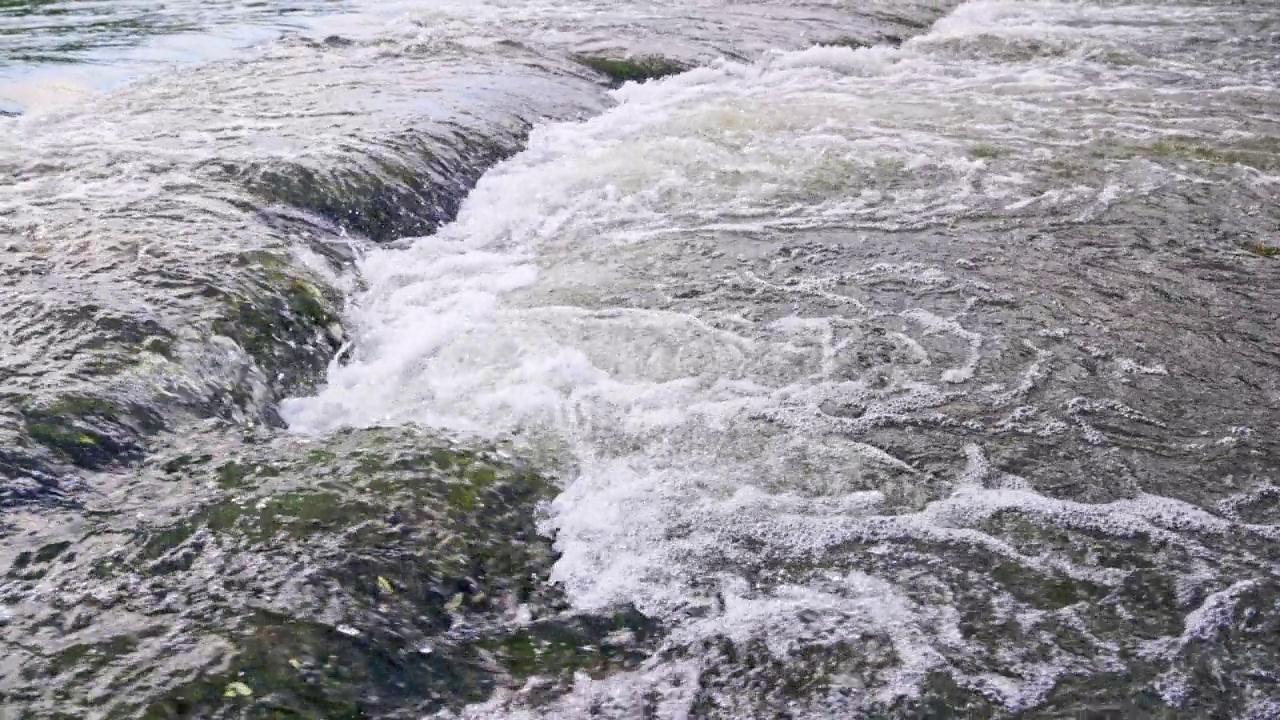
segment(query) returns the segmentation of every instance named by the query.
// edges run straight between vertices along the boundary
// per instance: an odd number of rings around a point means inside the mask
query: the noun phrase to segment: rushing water
[[[0,472],[0,641],[0,717],[614,718],[1035,717],[1280,718],[1280,11],[1270,3],[989,1],[949,2],[404,2],[390,3],[4,4],[0,93],[18,115],[0,119]]]

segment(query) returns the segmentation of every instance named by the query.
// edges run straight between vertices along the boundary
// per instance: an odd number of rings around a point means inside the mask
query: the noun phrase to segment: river
[[[33,718],[1280,718],[1280,10],[1270,2],[730,0],[486,0],[126,2],[0,0],[0,643],[0,719]]]

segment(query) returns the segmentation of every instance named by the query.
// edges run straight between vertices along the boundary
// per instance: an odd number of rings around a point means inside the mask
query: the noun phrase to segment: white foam
[[[1080,397],[1064,408],[1031,406],[1029,396],[1048,376],[1045,350],[1023,370],[992,384],[982,361],[990,338],[977,330],[972,302],[961,315],[946,317],[924,307],[878,307],[865,297],[881,283],[938,291],[952,286],[947,272],[918,258],[899,265],[808,272],[791,282],[715,265],[684,253],[687,239],[797,229],[898,229],[1031,212],[1079,217],[1173,180],[1159,167],[1118,164],[1113,174],[1064,191],[1049,189],[1037,169],[1001,170],[1000,157],[972,158],[970,144],[991,142],[1016,153],[1042,132],[1098,120],[1075,97],[1118,98],[1151,79],[1133,69],[1099,79],[1083,57],[1157,32],[1135,21],[1136,11],[1065,3],[985,2],[969,4],[927,35],[896,49],[821,48],[774,55],[753,66],[727,62],[616,91],[617,107],[589,121],[537,128],[527,150],[484,176],[452,225],[406,249],[375,252],[360,267],[369,288],[350,313],[356,339],[352,363],[334,369],[319,397],[288,401],[281,412],[298,432],[324,432],[341,426],[407,422],[566,447],[575,470],[544,521],[562,555],[552,574],[579,609],[630,603],[671,623],[673,638],[764,638],[775,651],[872,632],[887,635],[899,659],[886,695],[907,694],[923,674],[969,652],[946,601],[931,606],[911,599],[891,580],[853,571],[756,588],[734,569],[774,561],[820,562],[836,548],[909,539],[974,548],[1034,570],[1116,587],[1126,570],[1088,565],[1054,553],[1027,554],[982,528],[998,512],[1015,510],[1030,521],[1121,538],[1145,535],[1197,555],[1196,533],[1221,533],[1230,523],[1185,503],[1150,497],[1093,505],[1044,497],[1022,479],[996,471],[980,443],[965,444],[949,497],[931,496],[922,468],[867,439],[879,427],[947,426],[946,404],[974,397],[996,407],[1022,402],[996,430],[1012,431],[1043,415],[1035,432],[1061,436],[1071,419],[1099,446],[1108,441],[1086,418],[1101,411],[1160,427],[1158,421],[1114,400]],[[703,289],[758,293],[739,305],[725,299],[646,305],[654,275],[691,277]],[[1022,680],[977,680],[1017,708],[1038,703],[1062,668],[1027,664]],[[898,356],[860,375],[842,370],[868,339],[872,322],[890,324]],[[975,55],[966,46],[1043,37],[1057,50],[1008,58],[1009,46]],[[939,370],[930,349],[949,338],[961,347],[961,362]],[[793,311],[781,320],[752,320],[753,297]],[[1130,105],[1115,105],[1113,123],[1152,121]],[[908,509],[888,506],[892,482],[905,483]],[[1203,16],[1178,10],[1159,16],[1168,23],[1201,22]],[[690,615],[689,607],[715,607],[717,595],[724,611]]]
[[[443,709],[431,717],[441,720],[468,720],[484,718],[503,718],[507,720],[531,720],[541,718],[570,720],[590,716],[632,719],[655,717],[683,720],[690,716],[698,691],[698,662],[690,660],[654,665],[631,671],[619,672],[602,679],[596,679],[583,672],[576,674],[571,692],[533,711],[527,708],[526,698],[546,688],[546,680],[535,675],[519,690],[501,690],[486,702],[464,708],[459,712]]]
[[[1238,582],[1223,590],[1210,594],[1198,608],[1187,615],[1184,622],[1184,630],[1179,642],[1184,645],[1194,642],[1212,642],[1223,628],[1229,624],[1240,594],[1257,586],[1259,581],[1251,579]]]

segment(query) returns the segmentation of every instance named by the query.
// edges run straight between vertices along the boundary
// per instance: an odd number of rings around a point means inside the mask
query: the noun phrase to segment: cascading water
[[[294,430],[322,433],[338,427],[409,423],[557,447],[573,466],[544,523],[561,555],[552,574],[578,608],[602,609],[629,602],[669,626],[669,643],[687,655],[710,641],[759,642],[783,662],[806,652],[848,653],[851,669],[868,637],[881,649],[875,674],[852,669],[800,704],[810,713],[853,712],[913,694],[934,674],[1014,711],[1041,705],[1064,683],[1115,672],[1142,655],[1157,685],[1183,687],[1193,671],[1181,654],[1203,605],[1272,580],[1275,527],[1205,512],[1236,494],[1212,488],[1168,488],[1167,467],[1122,448],[1153,432],[1188,477],[1205,469],[1192,427],[1233,443],[1232,422],[1196,421],[1184,410],[1177,427],[1145,410],[1169,395],[1167,360],[1179,339],[1153,323],[1139,347],[1078,313],[1040,308],[1035,295],[1062,291],[1019,266],[1035,232],[1107,235],[1117,215],[1218,182],[1246,202],[1271,183],[1268,167],[1195,162],[1242,149],[1271,128],[1262,119],[1225,110],[1265,91],[1274,62],[1250,72],[1247,51],[1200,70],[1200,48],[1237,30],[1217,8],[983,2],[967,4],[899,48],[824,47],[770,55],[751,65],[726,62],[616,92],[619,106],[590,121],[541,127],[524,152],[485,175],[454,223],[406,248],[376,252],[360,263],[367,290],[354,300],[355,353],[315,399],[288,401],[283,412]],[[1151,613],[1150,598],[1125,596],[1136,565],[1150,564],[1187,600],[1183,628],[1147,639],[1098,627],[1116,618]],[[1115,548],[1140,539],[1161,549]],[[1223,536],[1252,538],[1228,550]]]
[[[1,637],[16,649],[0,666],[0,708],[39,718],[96,706],[97,717],[662,717],[1280,717],[1277,333],[1277,20],[1266,4],[974,1],[954,7],[809,4],[401,3],[318,20],[240,62],[203,64],[182,79],[149,78],[101,97],[91,109],[34,109],[4,126],[0,228],[11,234],[5,300],[6,472]]]

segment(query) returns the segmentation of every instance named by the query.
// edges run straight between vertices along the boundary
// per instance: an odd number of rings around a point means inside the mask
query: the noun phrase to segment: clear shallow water
[[[147,2],[62,2],[7,0],[0,8],[0,110],[16,112],[24,108],[72,101],[85,93],[109,89],[127,81],[184,64],[230,57],[247,47],[269,41],[283,33],[303,29],[318,13],[341,10],[342,3],[325,1],[292,3],[238,2],[161,3]]]
[[[259,717],[276,705],[327,712],[386,717],[952,717],[1097,715],[1272,718],[1278,714],[1276,347],[1276,18],[1263,5],[971,2],[952,7],[853,8],[826,4],[404,4],[317,21],[307,33],[174,78],[149,78],[76,107],[14,118],[2,159],[17,180],[0,198],[9,245],[5,379],[14,452],[4,456],[11,551],[5,639],[22,649],[0,675],[10,705],[44,715],[95,698],[111,683],[137,691],[103,712]],[[612,90],[581,58],[659,55],[688,71]],[[442,437],[496,454],[462,462]],[[39,679],[75,680],[63,696],[32,690]],[[514,457],[538,473],[503,486]],[[310,622],[306,630],[260,617],[268,611]],[[66,661],[81,646],[103,663]],[[409,504],[370,514],[403,491]]]

